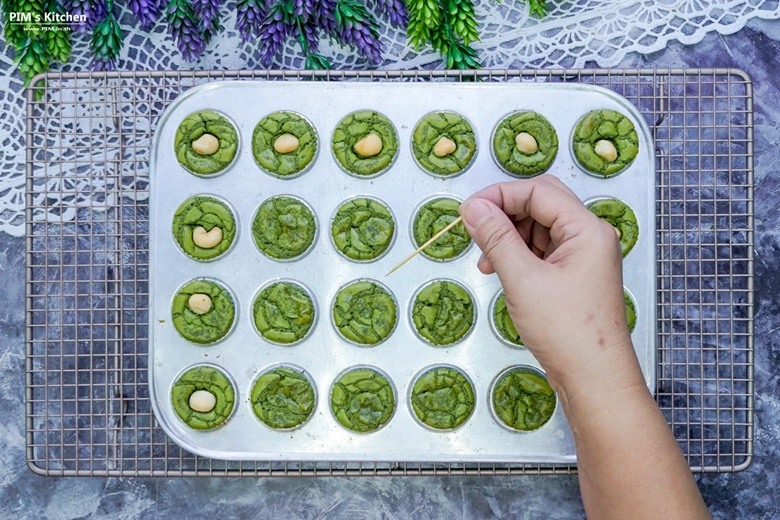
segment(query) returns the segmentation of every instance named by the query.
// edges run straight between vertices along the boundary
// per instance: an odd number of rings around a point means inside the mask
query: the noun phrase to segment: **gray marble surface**
[[[576,477],[298,478],[229,479],[215,478],[47,478],[35,476],[25,465],[24,382],[24,239],[0,234],[0,286],[5,290],[0,300],[0,450],[0,518],[205,518],[219,515],[224,518],[579,518],[584,516]],[[755,442],[753,463],[745,472],[695,477],[714,518],[777,518],[780,514],[780,496],[776,492],[780,478],[780,353],[778,346],[780,299],[779,213],[780,183],[775,167],[780,161],[780,76],[776,74],[780,50],[780,22],[755,21],[731,36],[710,35],[694,47],[674,44],[650,56],[631,55],[620,65],[624,67],[738,67],[748,72],[754,81],[755,135],[755,305]]]

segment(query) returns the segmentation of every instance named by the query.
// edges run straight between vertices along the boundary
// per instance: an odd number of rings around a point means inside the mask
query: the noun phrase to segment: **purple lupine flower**
[[[372,62],[377,63],[381,61],[381,44],[368,28],[365,23],[361,22],[352,21],[346,23],[339,29],[338,34],[343,41],[356,47],[360,55]]]
[[[168,6],[167,13],[170,34],[172,35],[182,55],[186,61],[193,61],[199,57],[205,49],[206,43],[200,33],[199,28],[200,22],[195,16],[190,3],[186,0],[171,0]]]
[[[105,2],[102,0],[68,0],[66,3],[67,12],[73,15],[85,15],[85,22],[73,22],[73,28],[80,33],[84,33],[93,29],[97,23],[106,17],[107,13]]]
[[[108,58],[100,56],[93,56],[91,63],[91,68],[96,71],[110,71],[115,69],[116,65],[116,58]]]
[[[132,12],[141,24],[141,28],[148,29],[157,21],[161,13],[162,7],[159,0],[128,0],[128,4]]]
[[[405,4],[403,0],[376,0],[377,10],[388,19],[393,26],[401,28],[405,28],[408,20],[408,16]]]
[[[208,27],[212,25],[212,20],[216,20],[218,17],[218,13],[221,0],[192,0],[192,6],[195,14],[201,21],[204,28]]]
[[[319,47],[318,28],[314,23],[312,17],[305,23],[298,24],[292,31],[292,36],[299,39],[302,37],[303,39],[302,45],[304,46],[304,50],[309,54],[318,52]]]
[[[308,19],[314,12],[314,0],[292,0],[292,6],[294,9],[294,16],[303,16]]]
[[[313,16],[315,25],[319,27],[327,33],[335,33],[338,26],[337,22],[335,20],[336,0],[320,0],[315,4]]]
[[[242,42],[246,42],[252,39],[252,35],[259,35],[260,27],[265,15],[265,10],[261,0],[238,0],[237,7],[237,15],[236,28],[241,36]]]
[[[261,43],[260,56],[261,63],[266,67],[270,67],[276,54],[280,51],[288,34],[292,31],[286,22],[278,4],[263,20],[258,33],[258,38]]]

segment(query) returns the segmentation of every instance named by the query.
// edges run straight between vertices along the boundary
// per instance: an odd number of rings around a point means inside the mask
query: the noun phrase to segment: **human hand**
[[[571,190],[553,176],[543,175],[532,179],[495,184],[471,196],[459,207],[466,229],[484,253],[477,266],[485,274],[497,273],[504,288],[508,310],[522,340],[546,371],[551,384],[557,391],[580,392],[593,385],[594,380],[607,383],[613,392],[618,387],[644,386],[631,342],[625,314],[622,279],[622,258],[618,239],[612,227],[591,213]]]

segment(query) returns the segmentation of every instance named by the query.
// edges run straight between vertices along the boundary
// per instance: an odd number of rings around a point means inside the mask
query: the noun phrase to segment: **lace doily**
[[[541,20],[529,18],[528,5],[514,0],[480,0],[477,10],[482,40],[474,45],[479,52],[484,67],[497,68],[553,67],[576,68],[593,61],[602,67],[616,66],[630,52],[649,53],[662,49],[672,39],[688,44],[698,43],[711,30],[727,35],[738,31],[752,18],[780,19],[780,6],[776,1],[760,0],[549,0],[549,15]],[[125,36],[125,44],[117,67],[122,70],[147,69],[246,69],[261,68],[252,43],[242,44],[235,29],[235,2],[228,2],[222,9],[224,29],[196,64],[184,63],[161,20],[149,31],[141,31],[125,7],[120,20]],[[9,52],[0,41],[0,110],[4,115],[0,121],[0,230],[16,237],[24,234],[25,151],[24,146],[24,91]],[[406,44],[404,32],[383,25],[384,62],[381,67],[391,69],[408,69],[441,67],[438,55],[427,51],[416,52]],[[62,179],[62,192],[75,193],[77,200],[59,201],[71,211],[58,215],[60,220],[76,213],[74,207],[88,206],[99,207],[108,204],[104,193],[127,189],[125,185],[96,190],[94,171],[90,190],[72,189],[79,182],[78,173],[74,172],[76,179]],[[367,68],[355,54],[323,40],[321,53],[330,57],[337,68]],[[62,70],[87,70],[90,62],[88,36],[73,34],[73,59]],[[275,65],[280,68],[302,68],[297,47],[289,46]],[[132,164],[128,166],[130,173],[141,172],[145,169]]]

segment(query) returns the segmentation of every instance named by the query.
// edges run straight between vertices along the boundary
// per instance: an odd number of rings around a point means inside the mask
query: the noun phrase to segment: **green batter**
[[[366,198],[357,198],[344,203],[338,210],[332,221],[331,232],[334,243],[337,249],[350,259],[358,261],[368,261],[376,259],[383,255],[391,245],[395,230],[395,222],[389,209],[383,204],[375,200]]]
[[[332,148],[337,161],[346,171],[359,176],[371,176],[379,174],[390,167],[398,151],[398,141],[396,131],[389,119],[377,112],[370,110],[363,110],[352,113],[339,122],[334,131],[332,141]],[[365,139],[371,140],[372,134],[378,138],[379,148],[368,153],[360,153],[361,145],[366,143]]]
[[[548,170],[557,155],[558,147],[558,139],[556,131],[546,118],[534,112],[516,112],[501,120],[497,126],[493,138],[493,151],[495,159],[507,173],[519,176],[532,176]]]
[[[314,215],[307,205],[299,199],[285,196],[275,196],[262,203],[254,219],[252,227],[253,237],[258,248],[269,257],[282,260],[292,259],[302,255],[312,246],[316,233],[316,223]]]
[[[548,422],[555,410],[557,401],[555,394],[544,376],[534,370],[523,368],[513,368],[504,373],[495,383],[492,393],[492,405],[497,417],[507,426],[515,430],[524,431],[530,431],[538,429]]]
[[[225,253],[231,246],[236,234],[236,224],[233,214],[226,204],[212,197],[206,196],[196,196],[188,199],[177,209],[174,215],[172,229],[175,240],[186,254],[197,260],[211,260]],[[216,234],[220,237],[219,242],[212,246],[204,241],[204,237]]]
[[[269,427],[277,429],[289,429],[297,427],[306,421],[314,410],[316,399],[312,384],[302,372],[286,367],[277,367],[262,374],[255,383],[251,391],[250,400],[255,415]]]
[[[592,111],[580,120],[575,127],[573,139],[573,145],[575,157],[586,169],[595,174],[607,177],[618,173],[631,163],[638,153],[639,143],[637,133],[633,124],[629,118],[618,112],[606,109]],[[601,149],[611,150],[611,156]]]
[[[361,280],[350,284],[340,290],[335,299],[333,307],[333,318],[336,328],[343,337],[361,345],[375,345],[386,339],[392,332],[395,327],[397,318],[396,304],[389,292],[377,283],[366,280]]]
[[[205,344],[213,343],[224,337],[230,330],[233,324],[235,313],[234,302],[228,290],[216,282],[203,279],[197,279],[188,283],[174,296],[172,308],[172,319],[174,327],[184,338],[194,343]],[[193,298],[206,300],[202,308],[193,308]]]
[[[637,319],[636,308],[633,300],[629,294],[624,290],[624,300],[626,312],[627,321],[628,325],[630,331],[633,332],[636,326]]]
[[[598,217],[612,225],[616,230],[619,237],[622,255],[625,256],[629,253],[638,240],[639,230],[637,219],[635,213],[628,205],[617,199],[600,199],[588,204],[587,208]]]
[[[293,176],[305,170],[311,163],[317,153],[318,141],[316,131],[308,121],[296,113],[284,111],[279,111],[264,117],[256,126],[253,132],[252,145],[254,157],[258,164],[268,172],[281,177]]]
[[[224,116],[213,110],[203,110],[189,115],[182,121],[177,130],[174,143],[174,152],[180,164],[186,169],[195,174],[202,175],[209,175],[217,173],[228,167],[235,157],[238,149],[238,134],[232,123]],[[214,151],[210,153],[197,152],[198,144],[208,140],[215,143]]]
[[[509,314],[506,302],[506,295],[502,292],[495,302],[493,313],[494,325],[501,338],[514,345],[522,346],[524,345]]]
[[[463,373],[454,368],[446,367],[437,367],[429,370],[419,377],[413,386],[410,398],[413,410],[417,418],[423,423],[434,429],[443,430],[455,429],[466,421],[474,411],[475,399],[473,386]]]
[[[453,176],[465,170],[474,158],[477,147],[474,131],[469,122],[461,115],[451,112],[437,112],[426,115],[416,126],[412,136],[412,149],[414,156],[422,168],[433,174],[443,176]]]
[[[417,247],[422,246],[436,234],[459,217],[458,209],[461,203],[455,199],[443,197],[426,202],[419,210],[415,216],[413,224],[413,237]],[[422,254],[436,260],[445,260],[454,258],[464,253],[470,245],[472,240],[463,223],[459,223],[423,250]]]
[[[453,344],[462,338],[473,326],[475,315],[474,306],[470,295],[463,287],[452,281],[439,280],[431,282],[420,291],[415,298],[412,310],[412,319],[417,332],[424,338],[433,344],[443,346]]]
[[[296,343],[305,337],[311,329],[315,320],[315,312],[312,298],[304,288],[291,282],[277,282],[266,287],[259,293],[254,302],[253,309],[254,323],[257,329],[264,338],[275,343],[288,344]]]
[[[230,416],[234,407],[235,399],[235,393],[232,385],[228,379],[221,371],[209,366],[199,366],[186,371],[174,384],[171,391],[172,403],[177,415],[191,428],[199,430],[207,430],[215,428],[224,423]],[[214,408],[207,411],[200,411],[191,407],[192,397],[196,392],[210,394]]]
[[[359,368],[348,371],[335,382],[331,392],[331,409],[338,422],[347,429],[359,432],[369,432],[377,430],[389,421],[395,411],[395,397],[393,389],[388,379],[378,372],[367,368]]]

